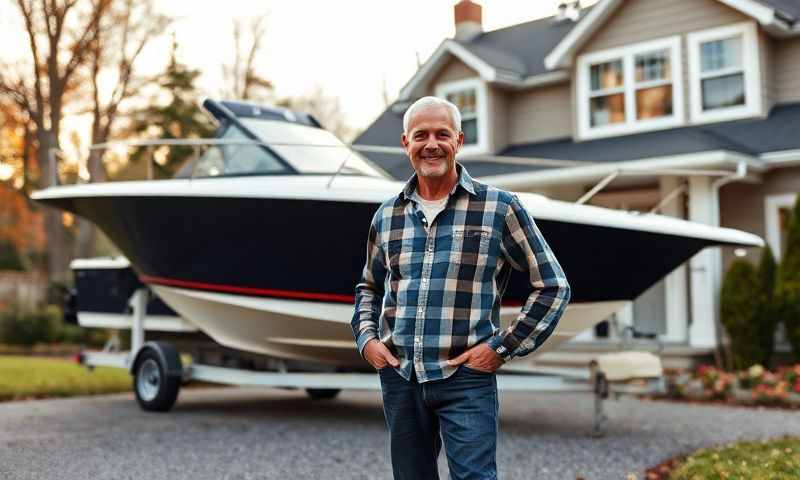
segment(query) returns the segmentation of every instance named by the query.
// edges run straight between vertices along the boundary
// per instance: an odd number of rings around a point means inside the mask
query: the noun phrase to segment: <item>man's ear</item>
[[[405,132],[401,134],[401,143],[404,149],[408,150],[409,145],[409,141],[405,133]]]
[[[456,153],[463,147],[465,137],[463,131],[462,131],[460,132],[459,132],[457,140]]]

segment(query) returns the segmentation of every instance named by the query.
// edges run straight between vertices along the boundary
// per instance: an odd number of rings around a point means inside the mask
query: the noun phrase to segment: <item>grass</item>
[[[683,463],[670,474],[669,480],[723,479],[738,480],[784,480],[800,478],[800,437],[783,437],[776,439],[758,442],[741,442],[699,450],[688,456]]]
[[[0,356],[0,401],[20,400],[35,398],[64,397],[83,395],[113,393],[129,391],[132,383],[130,375],[124,370],[106,367],[98,367],[91,373],[81,366],[67,359],[46,358],[26,356]]]

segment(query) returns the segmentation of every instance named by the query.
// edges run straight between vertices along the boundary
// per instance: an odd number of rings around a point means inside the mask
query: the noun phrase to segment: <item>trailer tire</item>
[[[332,399],[336,397],[341,391],[341,389],[331,389],[311,388],[307,388],[306,392],[312,400],[323,400]]]
[[[151,347],[145,347],[137,357],[133,374],[133,387],[137,401],[142,409],[146,411],[163,412],[169,411],[176,402],[182,380],[180,376],[168,375],[170,368],[166,364],[164,356]]]

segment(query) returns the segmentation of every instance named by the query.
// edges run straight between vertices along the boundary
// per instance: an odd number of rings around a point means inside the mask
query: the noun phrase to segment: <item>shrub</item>
[[[36,343],[46,343],[55,341],[58,335],[60,321],[58,309],[52,308],[31,312],[23,312],[13,308],[0,316],[0,339],[3,343],[32,346]]]
[[[766,351],[760,342],[755,340],[764,335],[762,331],[769,327],[759,324],[759,306],[761,299],[758,273],[753,265],[743,259],[737,259],[733,263],[723,279],[721,295],[721,308],[722,322],[730,337],[734,368],[743,369],[757,363],[764,364],[771,352]]]
[[[51,343],[56,342],[63,343],[86,344],[93,346],[102,346],[108,337],[108,333],[103,330],[83,328],[79,326],[64,323],[60,309],[53,304],[42,309],[29,312],[13,309],[0,315],[0,343],[29,346],[39,343]]]
[[[800,210],[800,196],[799,196],[789,220],[787,244],[786,253],[778,270],[778,277],[776,287],[776,296],[780,319],[784,324],[795,358],[800,360],[800,222],[797,214]]]

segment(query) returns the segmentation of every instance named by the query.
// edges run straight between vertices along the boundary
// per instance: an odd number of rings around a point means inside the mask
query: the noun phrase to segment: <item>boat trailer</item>
[[[381,390],[379,379],[375,373],[290,371],[280,359],[273,363],[277,367],[269,371],[224,367],[193,362],[185,365],[176,347],[168,341],[145,341],[144,321],[149,289],[140,287],[130,298],[131,314],[131,351],[119,351],[119,340],[117,336],[112,337],[102,351],[82,351],[78,357],[79,363],[90,369],[101,366],[125,369],[133,376],[133,388],[137,401],[142,409],[148,411],[169,411],[175,403],[181,386],[194,380],[233,386],[254,386],[305,390],[312,399],[332,399],[342,390]],[[600,355],[585,368],[527,367],[525,373],[511,372],[497,373],[498,390],[507,392],[591,393],[594,398],[594,417],[592,435],[598,437],[603,436],[608,418],[603,411],[603,402],[610,397],[616,399],[623,395],[664,393],[667,389],[658,358],[647,352],[621,352]],[[615,355],[631,353],[654,357],[655,362],[644,376],[635,376],[606,371],[624,359]]]

